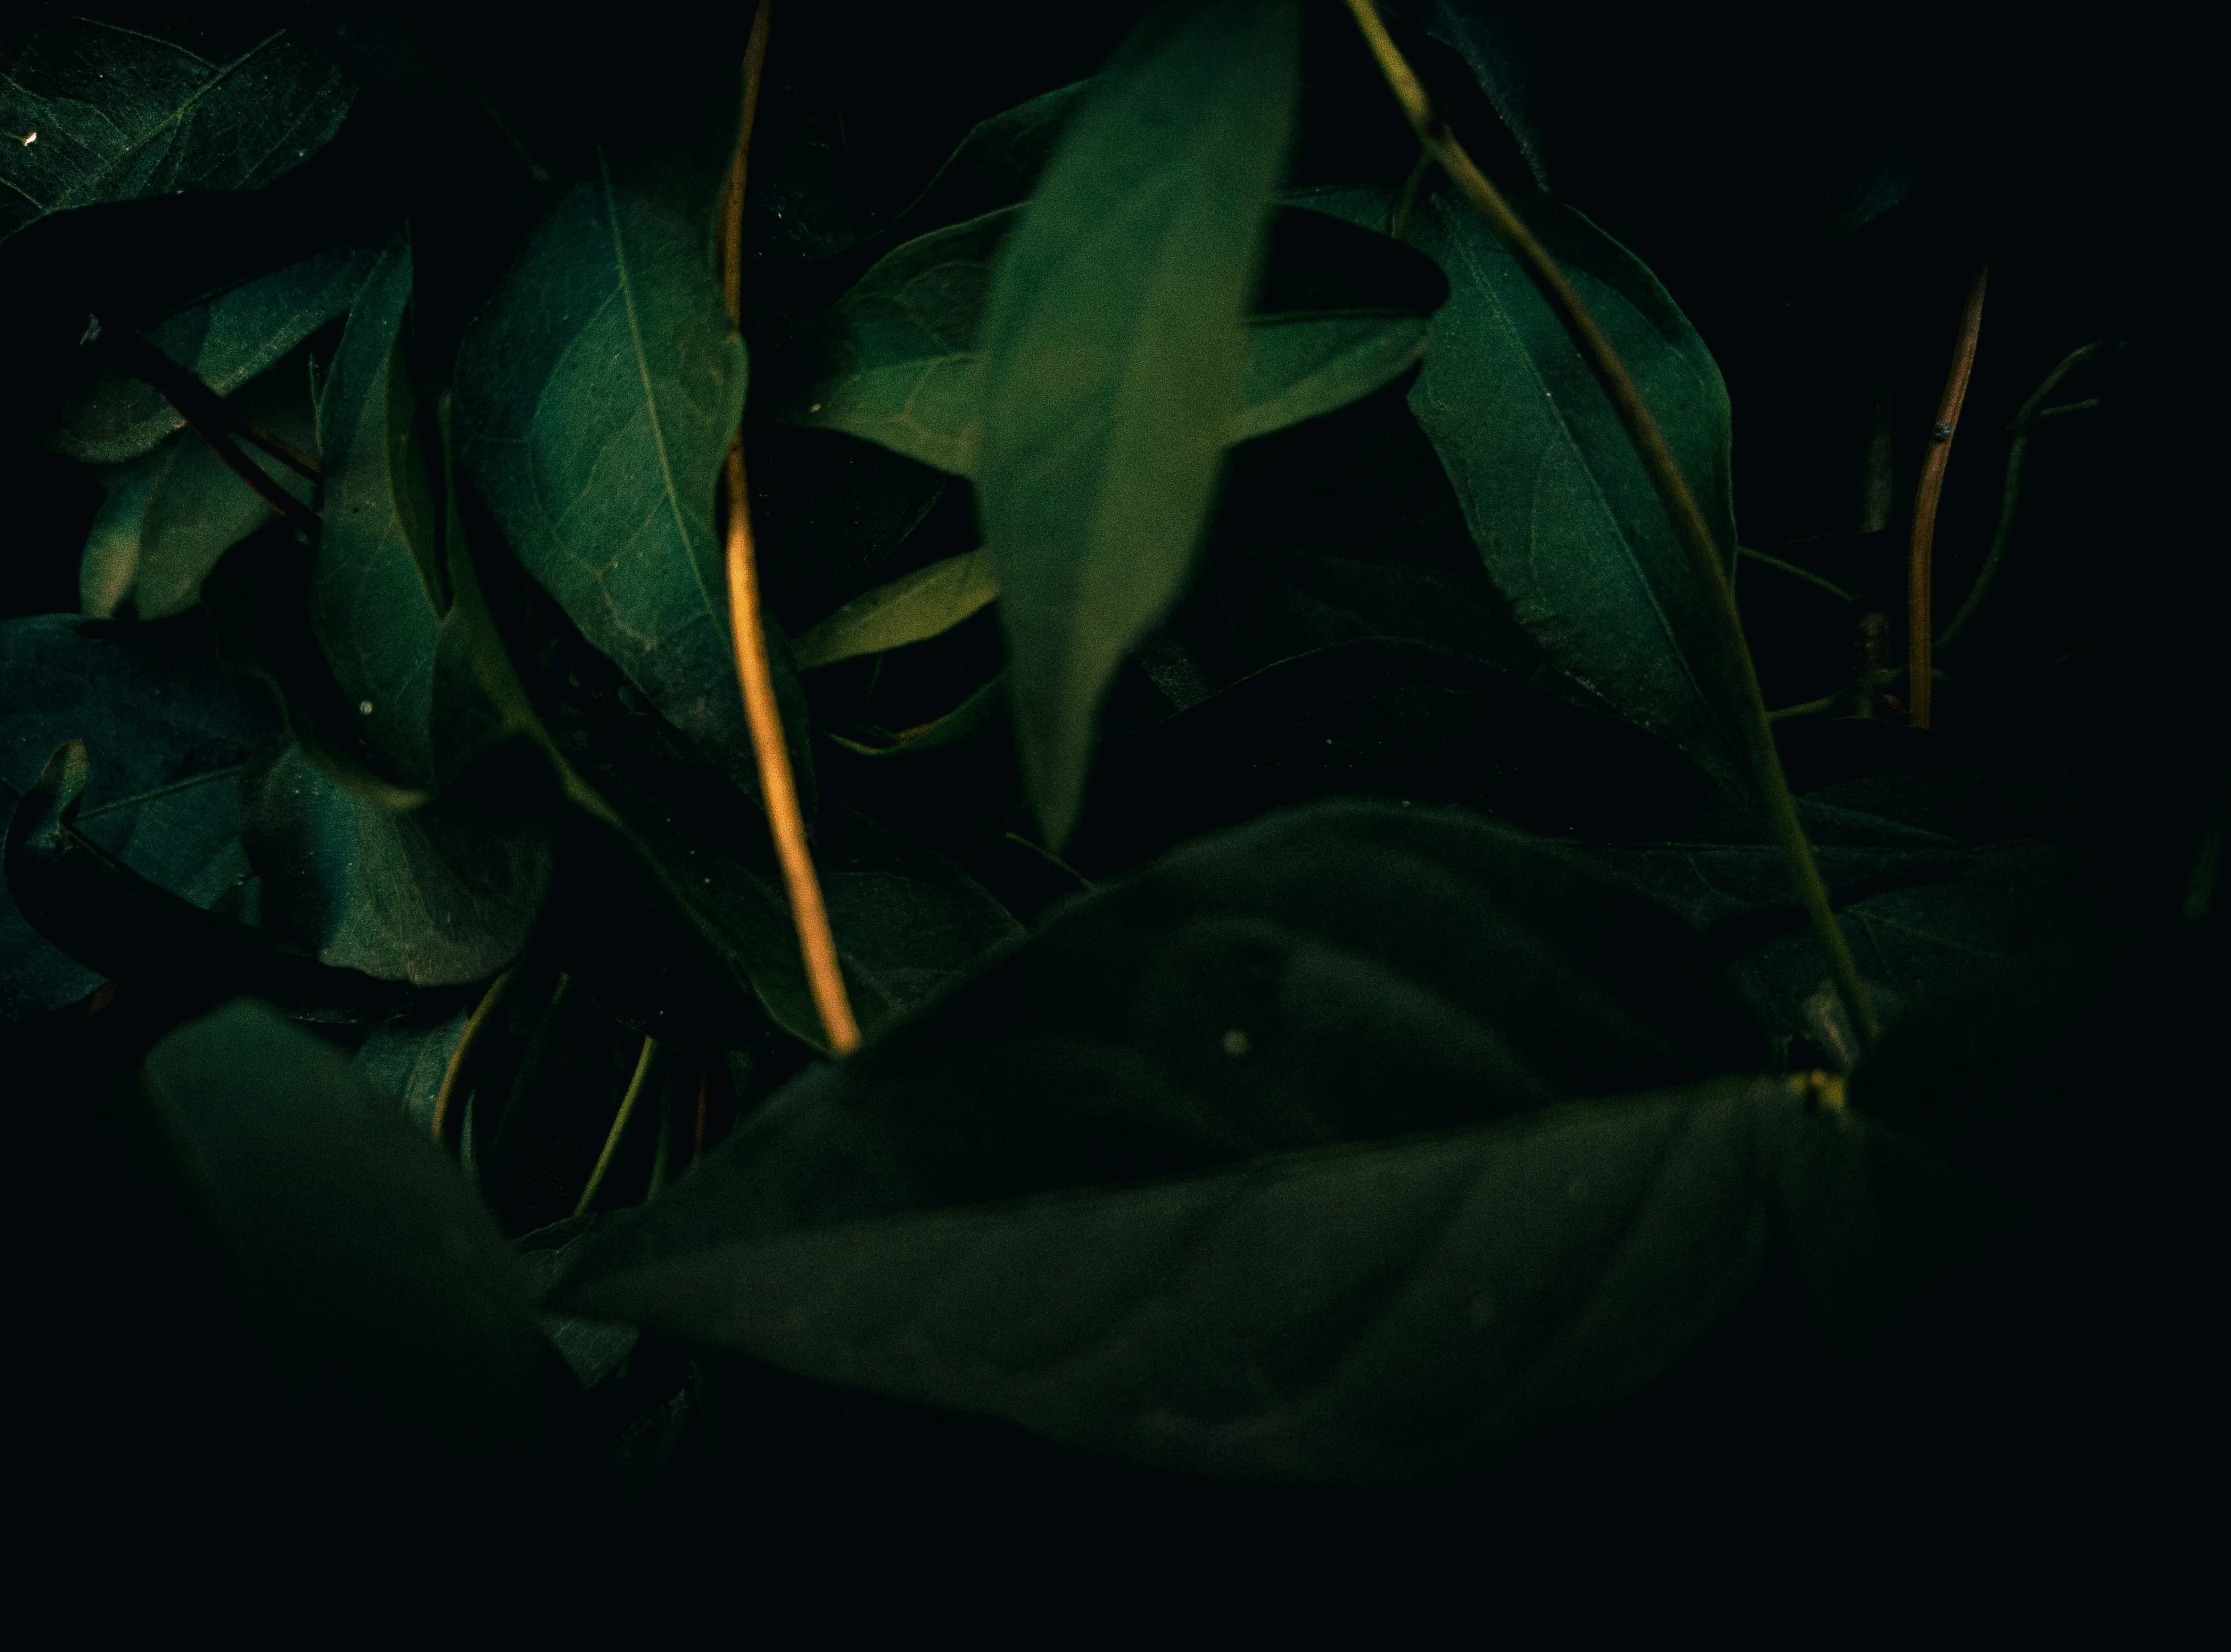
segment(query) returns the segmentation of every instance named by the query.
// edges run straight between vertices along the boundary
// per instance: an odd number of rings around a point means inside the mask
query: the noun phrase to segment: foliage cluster
[[[1406,1486],[1542,1462],[1607,1415],[1658,1428],[1837,1372],[1985,1356],[2045,1259],[2084,1253],[2070,1209],[2123,1209],[2107,1092],[2174,1072],[2219,954],[2225,771],[2167,464],[2144,432],[2169,367],[2111,271],[2049,234],[2023,158],[1960,130],[1916,144],[1918,80],[1862,53],[1804,99],[1709,82],[1710,40],[1584,42],[1577,23],[1463,0],[1387,9],[1397,39],[1639,386],[1725,563],[1751,652],[1738,649],[1570,315],[1418,146],[1346,9],[1291,0],[1178,0],[1054,19],[780,6],[761,81],[744,76],[749,7],[586,44],[402,5],[301,18],[251,6],[30,15],[0,43],[0,268],[16,374],[4,445],[14,590],[0,634],[0,1019],[59,1077],[18,1110],[72,1115],[25,1137],[178,1256],[150,1287],[223,1379],[319,1396],[418,1451],[636,1498],[729,1485],[787,1424],[888,1441],[898,1412],[828,1412],[848,1392],[1012,1423],[1063,1448],[1039,1462],[1293,1485]],[[736,673],[723,468],[740,428],[765,646],[845,992],[867,1041],[849,1053],[816,1006]],[[1908,726],[1905,537],[1963,289],[1988,257],[1994,285],[1938,538],[1936,726]],[[1870,1045],[1764,821],[1782,783],[1745,754],[1761,691],[1834,918],[1886,1030]],[[742,173],[741,327],[723,297],[724,203]]]

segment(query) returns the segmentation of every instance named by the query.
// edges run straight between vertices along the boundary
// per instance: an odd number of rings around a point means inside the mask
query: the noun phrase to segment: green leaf
[[[353,1063],[368,1085],[391,1101],[399,1117],[421,1134],[430,1132],[446,1067],[461,1041],[472,1010],[469,1005],[442,1019],[428,1023],[421,1018],[402,1017],[373,1029],[358,1050]]]
[[[324,252],[234,288],[175,314],[147,331],[147,340],[175,363],[193,373],[220,396],[227,396],[280,361],[320,326],[348,310],[378,254],[377,244],[365,243]],[[51,441],[62,454],[87,462],[118,463],[141,455],[185,422],[160,391],[142,381],[110,370],[100,371],[67,402]]]
[[[456,414],[460,459],[479,485],[517,555],[593,644],[611,656],[667,718],[754,790],[756,771],[735,679],[722,552],[714,534],[714,486],[745,397],[746,360],[708,263],[706,228],[650,189],[619,182],[602,162],[598,176],[568,195],[534,234],[462,348],[457,368]]]
[[[982,434],[980,327],[999,247],[1022,218],[1023,208],[1011,208],[910,241],[877,262],[825,320],[820,373],[785,415],[801,424],[848,431],[956,475],[975,475]],[[1393,379],[1420,358],[1442,286],[1401,244],[1316,213],[1288,210],[1274,220],[1270,267],[1296,267],[1319,278],[1299,291],[1268,293],[1248,324],[1242,403],[1225,433],[1228,444],[1251,439],[1347,405]]]
[[[1348,803],[1288,812],[1190,846],[1134,881],[1085,896],[927,1012],[765,1106],[699,1174],[758,1231],[1219,1167],[1260,1154],[1467,1124],[1566,1098],[1683,1083],[1755,1064],[1765,1045],[1686,928],[1561,848],[1451,812]]]
[[[1451,296],[1439,316],[1410,405],[1440,456],[1488,569],[1520,619],[1559,667],[1626,717],[1679,743],[1726,786],[1747,790],[1738,726],[1741,689],[1720,662],[1710,604],[1615,411],[1559,319],[1491,230],[1452,192],[1421,205],[1412,234],[1449,275]],[[1734,555],[1729,403],[1717,366],[1685,317],[1642,263],[1574,211],[1544,203],[1528,207],[1529,222],[1559,262],[1646,396],[1721,546]]]
[[[748,1352],[806,1374],[1013,1419],[1067,1442],[1179,1471],[1325,1480],[1404,1480],[1444,1473],[1644,1387],[1746,1294],[1781,1223],[1833,1323],[1857,1331],[1896,1303],[1906,1275],[1895,1232],[1879,1231],[1872,1180],[1939,1198],[1931,1170],[1807,1103],[1786,1081],[1735,1079],[1665,1090],[1753,1060],[1759,1043],[1681,924],[1594,873],[1571,851],[1451,812],[1350,804],[1294,812],[1191,847],[1135,882],[1086,897],[968,985],[840,1063],[794,1080],[669,1195],[602,1228],[552,1295],[552,1305]]]
[[[1400,1483],[1444,1477],[1644,1390],[1746,1297],[1784,1225],[1831,1322],[1876,1319],[1905,1293],[1905,1269],[1872,1201],[1883,1151],[1865,1132],[1806,1109],[1780,1080],[1730,1080],[1695,1091],[1561,1107],[1538,1115],[1388,1144],[1281,1155],[1191,1179],[779,1231],[712,1220],[696,1177],[634,1224],[628,1247],[594,1241],[551,1299],[569,1311],[626,1318],[688,1340],[741,1350],[807,1376],[1013,1421],[1064,1443],[1172,1472],[1297,1481]],[[1943,1200],[1941,1172],[1891,1164]]]
[[[960,623],[996,599],[999,590],[991,575],[989,555],[980,549],[957,557],[945,558],[858,597],[800,635],[792,644],[793,664],[801,671],[929,639]]]
[[[0,128],[11,140],[0,146],[0,240],[64,209],[187,191],[258,189],[291,169],[335,135],[354,97],[355,86],[335,62],[285,29],[248,44],[216,45],[190,30],[171,30],[170,39],[95,18],[75,17],[37,29],[0,66]]]
[[[337,1050],[287,1023],[266,1006],[243,1000],[172,1032],[151,1052],[143,1072],[144,1087],[267,1335],[283,1358],[317,1378],[356,1390],[380,1409],[515,1452],[532,1451],[542,1427],[547,1359],[524,1268],[455,1168],[425,1135],[402,1124]]]
[[[335,778],[292,742],[254,764],[242,780],[246,847],[266,886],[266,922],[330,965],[426,987],[483,980],[516,957],[534,923],[553,871],[554,852],[550,831],[532,817],[508,818],[496,811],[506,780],[492,777],[480,787],[457,787],[415,808],[386,808]]]
[[[53,614],[0,624],[0,813],[12,814],[58,744],[83,740],[97,758],[75,822],[81,833],[134,871],[203,907],[215,905],[237,890],[250,871],[239,845],[238,775],[254,747],[267,738],[276,720],[267,699],[254,685],[226,675],[215,665],[206,626],[196,619],[126,629]],[[36,935],[11,900],[0,896],[0,1023],[58,1008],[89,993],[102,979]]]
[[[405,324],[413,284],[409,243],[399,235],[387,245],[366,281],[335,356],[319,406],[320,447],[326,474],[322,526],[311,583],[311,623],[344,701],[354,707],[363,733],[407,784],[423,786],[434,782],[432,721],[435,662],[442,613],[448,605],[426,444],[405,348]]]
[[[222,461],[197,433],[181,430],[140,458],[103,471],[106,496],[89,532],[80,570],[81,610],[90,617],[113,618],[128,603],[139,620],[163,619],[183,612],[198,602],[203,581],[226,551],[274,518],[272,508]],[[236,394],[230,403],[255,427],[303,450],[316,447],[305,375],[284,363]],[[241,442],[241,450],[281,487],[307,505],[313,494],[309,483],[276,460]]]
[[[983,436],[975,473],[985,540],[1000,587],[1024,770],[1050,844],[1060,846],[1080,810],[1098,704],[1127,648],[1162,615],[1183,582],[1211,501],[1221,454],[1245,401],[1247,311],[1265,246],[1273,192],[1285,159],[1298,88],[1298,14],[1292,0],[1213,0],[1159,12],[1129,40],[1075,113],[994,273],[981,331]]]

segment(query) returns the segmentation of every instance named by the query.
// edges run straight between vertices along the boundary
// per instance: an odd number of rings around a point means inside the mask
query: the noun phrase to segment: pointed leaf
[[[325,252],[246,283],[177,313],[146,331],[147,342],[224,397],[273,366],[323,324],[348,310],[378,254],[377,243],[362,243]],[[140,380],[107,369],[97,373],[65,406],[52,440],[59,452],[87,462],[116,463],[141,455],[185,422],[160,391]]]
[[[745,397],[745,358],[707,261],[705,228],[655,194],[618,181],[601,162],[599,174],[568,195],[534,234],[460,352],[455,400],[460,457],[486,496],[514,551],[592,643],[610,655],[665,716],[748,785],[756,774],[734,673],[721,545],[714,539],[714,486]]]
[[[877,653],[939,635],[982,609],[998,596],[987,553],[981,550],[942,560],[860,596],[800,635],[792,644],[793,662],[800,671],[871,653]]]
[[[848,431],[955,474],[975,475],[982,434],[980,328],[998,248],[1022,217],[1013,207],[909,241],[878,262],[825,319],[824,366],[787,415],[799,423]],[[1225,433],[1228,443],[1251,439],[1346,405],[1390,381],[1417,360],[1425,348],[1429,315],[1445,291],[1431,266],[1398,243],[1315,213],[1288,209],[1275,219],[1270,256],[1274,285],[1249,321],[1241,406]],[[1288,263],[1317,279],[1290,292],[1275,291],[1276,275]]]
[[[1420,208],[1413,234],[1450,276],[1451,298],[1440,314],[1410,405],[1439,453],[1489,571],[1524,624],[1559,667],[1629,719],[1678,742],[1725,785],[1746,788],[1737,727],[1741,694],[1716,649],[1710,604],[1616,413],[1578,348],[1515,259],[1462,199],[1447,191]],[[1640,261],[1575,212],[1545,204],[1529,208],[1530,219],[1643,390],[1724,553],[1734,555],[1729,403],[1717,366],[1684,316]]]
[[[345,703],[353,707],[363,733],[407,784],[429,786],[434,778],[432,727],[434,661],[442,612],[447,608],[429,463],[403,339],[414,268],[408,242],[399,235],[387,245],[364,285],[332,364],[319,407],[320,446],[325,472],[323,524],[311,581],[311,623]]]
[[[198,602],[203,581],[228,549],[274,519],[272,507],[227,466],[197,433],[181,430],[138,459],[105,470],[102,479],[107,495],[88,535],[80,570],[81,608],[89,617],[112,618],[128,603],[139,620],[164,619],[183,612]],[[305,376],[283,364],[231,397],[231,407],[267,434],[306,450],[316,446]],[[270,456],[244,443],[241,450],[283,489],[307,505],[314,492],[309,482]]]
[[[1159,12],[1124,46],[1073,117],[1018,227],[1001,249],[981,328],[984,435],[976,475],[985,540],[1000,587],[1024,769],[1049,840],[1058,846],[1078,818],[1099,701],[1126,649],[1163,613],[1184,581],[1213,493],[1221,451],[1244,403],[1247,316],[1293,119],[1298,83],[1298,15],[1292,0],[1216,0]]]
[[[58,744],[82,739],[97,758],[76,819],[79,831],[140,875],[206,908],[233,893],[249,872],[239,844],[239,768],[277,722],[269,701],[252,683],[229,676],[216,666],[205,624],[190,618],[159,627],[113,627],[58,615],[17,619],[0,626],[0,812],[12,813]],[[91,992],[101,978],[37,936],[11,900],[0,899],[0,1023],[61,1007]]]
[[[37,29],[0,65],[0,128],[11,140],[0,146],[0,240],[62,209],[196,190],[253,190],[289,171],[336,134],[355,94],[354,84],[333,60],[285,29],[250,43],[216,44],[189,30],[170,30],[167,36],[78,16]]]

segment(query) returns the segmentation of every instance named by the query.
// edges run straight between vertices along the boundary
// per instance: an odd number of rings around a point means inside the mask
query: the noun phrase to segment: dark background
[[[1979,1044],[1950,1025],[1915,1028],[1883,1061],[1927,1067],[1944,1086],[2034,1087],[2063,1123],[1976,1151],[2017,1159],[2043,1218],[1874,1354],[1856,1360],[1819,1345],[1794,1281],[1779,1279],[1642,1403],[1459,1485],[1401,1494],[1190,1485],[1075,1460],[1001,1426],[928,1415],[738,1366],[692,1414],[690,1468],[649,1488],[624,1484],[586,1448],[539,1477],[478,1464],[297,1392],[240,1321],[216,1258],[118,1094],[163,1006],[18,1030],[9,1058],[18,1275],[16,1424],[49,1537],[104,1567],[213,1552],[239,1565],[500,1568],[496,1555],[649,1554],[661,1602],[726,1589],[740,1618],[793,1567],[937,1552],[998,1590],[1071,1569],[1134,1590],[1191,1565],[1244,1592],[1311,1554],[1338,1557],[1316,1586],[1374,1588],[1637,1551],[1754,1572],[1834,1550],[1860,1574],[1974,1576],[1988,1555],[2105,1554],[2169,1515],[2174,1487],[2198,1476],[2197,1143],[2221,1013],[2215,941],[2166,926],[2224,769],[2214,572],[2220,349],[2198,237],[2196,42],[2123,10],[1989,19],[1894,6],[1795,10],[1765,21],[1557,6],[1532,19],[1476,6],[1505,50],[1503,94],[1555,191],[1642,255],[1692,317],[1724,368],[1735,410],[1737,503],[1746,542],[1837,579],[1902,632],[1906,516],[1967,281],[1991,261],[1980,353],[1939,527],[1940,603],[1964,591],[1997,515],[2009,417],[2060,356],[2096,338],[2111,348],[2069,393],[2103,405],[2038,437],[2021,539],[1939,698],[1942,735],[1823,722],[1787,725],[1793,764],[1829,774],[1964,765],[2059,775],[2087,798],[2130,945],[2037,998],[2058,1007]],[[367,83],[339,141],[260,196],[143,202],[52,219],[0,251],[0,464],[11,615],[74,609],[77,555],[98,489],[38,439],[76,372],[86,317],[136,327],[203,293],[408,214],[422,265],[422,331],[456,337],[548,197],[519,156],[562,178],[599,142],[649,151],[697,141],[731,89],[750,13],[639,2],[595,19],[412,4],[318,8],[303,18]],[[912,198],[973,121],[1095,69],[1139,8],[791,4],[777,16],[751,182],[752,282],[777,295],[809,292]],[[1400,178],[1414,150],[1339,7],[1312,5],[1298,182]],[[1845,668],[1852,615],[1752,564],[1740,588],[1770,705],[1831,691]],[[1522,192],[1528,161],[1465,62],[1413,5],[1406,43],[1458,132],[1497,179]],[[1889,521],[1863,519],[1866,450],[1878,425],[1893,443]],[[644,1355],[676,1391],[713,1392],[679,1350]],[[212,27],[254,29],[253,7],[223,7]]]

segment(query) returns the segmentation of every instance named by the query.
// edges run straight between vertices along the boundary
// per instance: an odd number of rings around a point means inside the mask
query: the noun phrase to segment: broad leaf
[[[1445,466],[1487,567],[1521,621],[1559,667],[1624,716],[1679,743],[1727,786],[1746,787],[1737,722],[1740,694],[1715,644],[1711,599],[1698,581],[1629,437],[1578,347],[1511,253],[1452,190],[1420,206],[1411,234],[1449,275],[1451,293],[1409,401]],[[1545,204],[1529,207],[1531,224],[1559,262],[1646,396],[1725,555],[1734,555],[1729,403],[1717,366],[1689,323],[1645,266],[1574,211]]]
[[[584,1256],[551,1299],[569,1311],[628,1318],[678,1337],[745,1351],[799,1373],[932,1404],[1003,1416],[1064,1443],[1171,1472],[1281,1480],[1392,1484],[1444,1477],[1642,1391],[1749,1294],[1777,1229],[1788,1233],[1825,1317],[1846,1334],[1872,1331],[1913,1287],[1900,1233],[1875,1206],[1950,1205],[1958,1192],[1932,1160],[1806,1108],[1780,1080],[1736,1080],[1690,1092],[1560,1107],[1539,1115],[1389,1144],[1284,1155],[1189,1179],[775,1231],[745,1220],[723,1226],[697,1180]]]
[[[806,670],[866,654],[880,652],[939,635],[996,600],[998,588],[991,576],[988,554],[978,551],[943,559],[856,598],[794,639],[791,656],[797,669]]]
[[[975,470],[985,541],[1000,588],[1024,770],[1049,840],[1059,845],[1079,816],[1098,704],[1127,647],[1164,612],[1184,580],[1213,494],[1220,456],[1244,404],[1247,317],[1293,119],[1298,82],[1298,16],[1292,0],[1214,0],[1203,6],[1160,11],[1129,40],[1075,113],[1016,231],[1002,246],[981,325],[983,437]]]
[[[0,240],[62,209],[189,191],[258,189],[292,168],[336,134],[355,94],[354,84],[330,58],[285,29],[250,43],[213,43],[194,30],[171,30],[167,39],[118,23],[77,16],[34,30],[0,67],[0,128],[11,140],[0,146]]]
[[[228,395],[276,364],[320,326],[348,310],[378,254],[377,244],[363,243],[322,253],[241,285],[177,313],[146,331],[149,343],[221,395]],[[141,455],[185,422],[160,391],[140,380],[103,369],[67,402],[52,439],[59,452],[87,462],[118,463]]]
[[[498,814],[484,788],[456,788],[415,808],[387,808],[347,786],[291,743],[253,765],[242,781],[245,841],[266,888],[266,922],[330,965],[423,986],[461,983],[486,978],[516,957],[532,926],[551,878],[554,846],[546,826]]]
[[[106,497],[88,535],[80,570],[80,606],[88,617],[112,618],[128,605],[141,620],[168,618],[198,602],[202,583],[226,551],[275,517],[272,507],[227,466],[197,433],[181,430],[139,458],[104,471]],[[257,428],[302,450],[316,447],[305,376],[283,364],[237,393],[230,404]],[[307,505],[313,496],[310,484],[283,464],[244,442],[239,448],[281,487]]]
[[[223,674],[212,657],[206,626],[191,618],[160,627],[116,628],[62,616],[39,616],[0,625],[0,810],[11,814],[58,744],[75,738],[86,742],[96,759],[77,814],[78,830],[136,872],[204,907],[215,904],[238,888],[249,872],[239,844],[238,773],[276,721],[267,699],[254,685]],[[70,1004],[97,986],[101,977],[39,938],[10,901],[0,899],[0,1022]]]
[[[705,227],[649,190],[622,184],[601,162],[598,176],[575,188],[536,231],[462,348],[457,368],[456,413],[460,458],[486,496],[515,552],[591,642],[611,656],[668,719],[750,786],[756,775],[735,678],[722,550],[714,535],[714,486],[745,397],[745,353],[727,318],[707,257]]]
[[[974,476],[982,437],[980,327],[999,247],[1021,219],[1022,208],[1010,208],[911,241],[880,260],[827,317],[824,365],[788,415],[800,423],[848,431],[949,472]],[[1254,438],[1345,405],[1388,382],[1414,363],[1425,348],[1429,317],[1443,290],[1432,269],[1399,244],[1315,213],[1289,209],[1276,219],[1269,260],[1274,284],[1250,318],[1241,404],[1224,435],[1228,443]],[[1286,268],[1305,278],[1280,291],[1276,276]]]
[[[746,1351],[803,1373],[1020,1421],[1058,1439],[1170,1469],[1279,1478],[1404,1481],[1446,1472],[1646,1386],[1747,1292],[1779,1222],[1833,1321],[1856,1331],[1895,1303],[1903,1262],[1870,1203],[1878,1171],[1933,1201],[1943,1190],[1930,1166],[1810,1108],[1787,1082],[1737,1079],[1621,1101],[1555,1102],[1747,1064],[1752,1039],[1680,925],[1588,872],[1570,852],[1453,814],[1349,805],[1296,812],[1194,847],[1135,883],[1084,899],[976,982],[844,1062],[797,1079],[670,1195],[602,1229],[554,1293],[553,1305]]]
[[[363,733],[406,783],[423,786],[434,781],[432,718],[437,639],[447,600],[429,466],[436,461],[424,437],[405,347],[405,327],[412,285],[412,258],[407,240],[391,240],[366,281],[334,359],[319,407],[320,446],[325,470],[323,524],[311,584],[311,623],[345,703],[353,706]]]
[[[937,1006],[762,1109],[704,1172],[759,1230],[1218,1167],[1257,1154],[1464,1124],[1573,1097],[1685,1082],[1754,1064],[1765,1046],[1693,937],[1676,921],[1557,847],[1450,812],[1355,804],[1292,811],[1191,846],[1134,881],[1085,897]]]
[[[542,1424],[547,1357],[531,1305],[527,1273],[456,1169],[423,1134],[402,1124],[338,1051],[256,1003],[241,1001],[168,1035],[146,1061],[143,1085],[276,1350],[317,1377],[357,1390],[376,1405],[516,1451],[531,1448]]]

